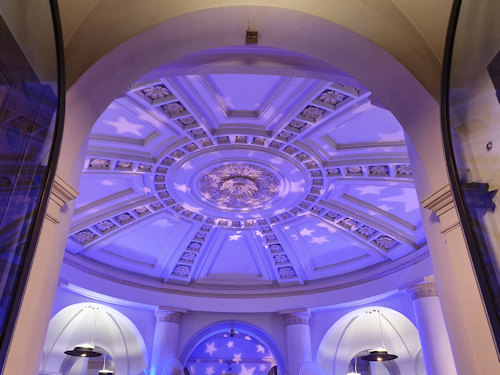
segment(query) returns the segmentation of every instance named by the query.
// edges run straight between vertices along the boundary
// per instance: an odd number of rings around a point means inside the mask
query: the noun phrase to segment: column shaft
[[[167,360],[172,358],[176,358],[178,350],[178,345],[179,323],[183,314],[182,312],[166,310],[159,310],[155,312],[156,320],[151,359],[151,366],[150,375],[163,375],[164,371],[164,367]]]
[[[304,363],[312,361],[311,344],[309,321],[310,313],[307,311],[296,312],[284,314],[287,326],[286,328],[287,342],[288,368],[288,375],[298,375],[301,367]]]
[[[477,282],[458,217],[450,187],[449,184],[423,200],[422,205],[433,212],[422,210],[422,215],[431,256],[444,317],[451,344],[457,370],[461,374],[495,374],[500,373],[500,366],[494,341],[477,284]]]
[[[433,283],[422,283],[409,288],[411,294],[418,327],[419,334],[427,375],[438,375],[442,374],[453,375],[457,374],[449,340],[435,284]]]

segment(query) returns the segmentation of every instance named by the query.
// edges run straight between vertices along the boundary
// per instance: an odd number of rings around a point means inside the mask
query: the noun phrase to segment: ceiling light
[[[114,373],[114,371],[106,369],[106,359],[107,355],[105,353],[104,358],[103,369],[98,372],[99,375],[113,375]]]
[[[94,351],[94,349],[95,349],[93,345],[86,344],[82,344],[80,345],[76,345],[74,349],[63,352],[68,355],[82,357],[96,357],[101,356],[101,353]]]
[[[386,348],[378,348],[377,349],[371,350],[369,351],[369,355],[362,356],[361,359],[368,361],[383,361],[392,360],[398,358],[398,356],[393,354],[389,354]]]
[[[389,354],[387,349],[386,349],[383,337],[381,321],[380,312],[381,311],[377,310],[379,327],[382,345],[382,347],[370,350],[368,355],[362,356],[361,359],[368,361],[379,361],[377,362],[393,360],[399,357],[393,354]]]
[[[97,317],[97,312],[94,311],[94,324],[92,333],[91,344],[86,343],[77,345],[74,349],[65,351],[64,353],[71,356],[86,357],[97,357],[103,355],[99,352],[95,351],[94,341],[95,329]]]

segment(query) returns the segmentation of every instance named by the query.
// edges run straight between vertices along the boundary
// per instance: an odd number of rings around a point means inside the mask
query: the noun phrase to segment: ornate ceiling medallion
[[[200,178],[199,185],[201,194],[207,199],[221,206],[232,208],[241,208],[254,207],[262,204],[272,199],[279,191],[279,182],[275,175],[269,171],[261,167],[246,163],[230,163],[215,168],[208,171]]]

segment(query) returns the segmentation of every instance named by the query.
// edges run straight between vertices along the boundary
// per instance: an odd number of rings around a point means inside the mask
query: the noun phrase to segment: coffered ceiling
[[[391,113],[370,103],[370,92],[362,87],[308,78],[251,74],[199,74],[163,78],[153,81],[139,82],[112,103],[95,124],[91,134],[67,246],[68,257],[75,261],[107,269],[125,279],[131,275],[147,283],[182,284],[195,288],[209,285],[221,289],[263,290],[308,284],[321,280],[335,281],[354,274],[361,279],[366,272],[401,263],[416,257],[426,243],[402,128]]]

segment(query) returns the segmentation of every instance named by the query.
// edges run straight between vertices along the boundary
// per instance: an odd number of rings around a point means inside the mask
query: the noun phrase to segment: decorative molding
[[[449,184],[447,184],[421,201],[422,206],[432,211],[439,217],[441,224],[441,233],[446,234],[461,226],[460,224],[454,200],[453,193]]]
[[[72,256],[66,255],[63,260],[64,264],[86,273],[109,281],[139,289],[148,290],[155,292],[198,297],[221,298],[271,298],[314,294],[338,290],[371,282],[400,271],[426,260],[429,256],[429,251],[425,251],[412,258],[386,270],[358,279],[325,286],[315,286],[314,283],[309,283],[310,288],[303,288],[300,290],[271,290],[267,293],[262,289],[262,285],[259,285],[260,294],[252,290],[246,293],[242,290],[237,293],[233,292],[229,292],[225,293],[220,291],[220,285],[216,285],[218,289],[198,290],[194,289],[174,288],[174,285],[152,285],[138,282],[131,279],[127,279],[121,278],[117,275],[110,274],[108,270],[99,270],[93,265]]]
[[[410,294],[411,295],[411,299],[414,300],[426,297],[438,297],[438,293],[436,288],[436,284],[433,282],[425,282],[427,283],[423,283],[417,284],[408,288],[407,290]]]
[[[61,208],[70,201],[76,198],[78,194],[77,190],[59,176],[56,174],[52,183],[50,195],[49,200],[46,211],[45,216],[48,220],[55,224],[59,224],[59,216]]]
[[[451,210],[455,209],[453,194],[449,183],[441,188],[431,194],[422,200],[421,199],[421,203],[423,207],[430,210],[440,216]]]
[[[168,322],[171,323],[179,324],[181,319],[184,315],[184,312],[179,311],[167,310],[160,309],[155,311],[156,323]]]
[[[117,173],[137,174],[144,183],[144,191],[148,198],[137,207],[135,196],[125,205],[99,210],[94,214],[76,216],[68,245],[70,252],[75,253],[87,249],[93,251],[123,230],[155,214],[171,216],[200,229],[191,236],[190,244],[181,243],[168,261],[159,274],[147,271],[135,277],[112,273],[111,278],[169,291],[176,288],[149,282],[155,278],[196,291],[197,273],[211,247],[211,234],[216,228],[250,229],[260,236],[274,268],[273,286],[292,285],[305,281],[304,272],[297,258],[286,248],[285,237],[277,236],[281,224],[299,222],[301,216],[312,216],[342,233],[347,233],[381,255],[390,254],[391,267],[401,263],[401,258],[409,259],[404,244],[417,249],[418,245],[402,235],[396,236],[392,228],[365,221],[359,214],[347,215],[331,208],[320,199],[327,200],[328,188],[342,177],[376,181],[384,178],[384,184],[400,179],[404,184],[410,184],[412,179],[411,169],[405,152],[371,153],[368,159],[347,153],[351,164],[341,159],[343,154],[330,160],[330,154],[307,139],[313,133],[321,134],[324,124],[339,120],[339,114],[353,104],[359,104],[361,90],[332,84],[329,88],[326,81],[314,81],[306,87],[293,86],[296,93],[303,92],[292,108],[282,97],[278,103],[284,110],[276,120],[272,120],[273,112],[256,120],[256,113],[236,111],[236,115],[246,115],[248,122],[240,119],[214,124],[215,114],[201,108],[195,82],[183,77],[177,77],[167,80],[137,84],[127,94],[127,107],[133,107],[136,116],[146,112],[156,121],[145,121],[163,135],[147,148],[127,146],[108,150],[102,142],[91,143],[83,173]],[[209,153],[224,152],[229,162],[250,165],[257,159],[250,154],[235,158],[231,149],[245,149],[288,159],[297,166],[307,187],[297,194],[304,194],[287,207],[288,202],[271,213],[277,194],[268,194],[263,198],[254,196],[261,192],[253,173],[231,175],[228,180],[213,164],[202,169],[223,178],[208,187],[216,193],[200,197],[201,173],[178,188],[172,183],[177,172],[187,173],[189,161],[202,159]],[[185,199],[186,187],[207,206],[200,207]],[[388,270],[388,261],[370,270],[365,276]],[[265,202],[270,210],[252,213],[246,213],[248,207],[258,207]],[[328,284],[304,285],[306,290],[340,282],[326,276]],[[261,237],[258,231],[266,227],[275,227]],[[233,208],[239,208],[243,212],[240,216],[233,215]],[[330,162],[336,165],[331,171],[326,167]],[[261,294],[259,289],[243,292]],[[342,280],[353,280],[355,276],[348,276]],[[362,104],[368,101],[366,92]],[[215,289],[204,294],[218,293]],[[130,149],[130,155],[126,156],[126,149]],[[192,90],[194,96],[185,94]]]
[[[78,196],[78,191],[72,186],[56,174],[54,178],[53,183],[51,189],[51,198],[58,204],[62,207],[65,204],[74,199]]]
[[[199,182],[199,187],[202,195],[207,199],[223,206],[234,208],[242,208],[251,207],[262,204],[272,199],[279,192],[279,182],[275,175],[267,169],[252,164],[238,162],[240,163],[231,163],[220,166],[205,172]]]
[[[291,312],[280,312],[285,320],[286,325],[302,324],[309,325],[309,320],[311,315],[309,311],[306,308],[306,310]]]

